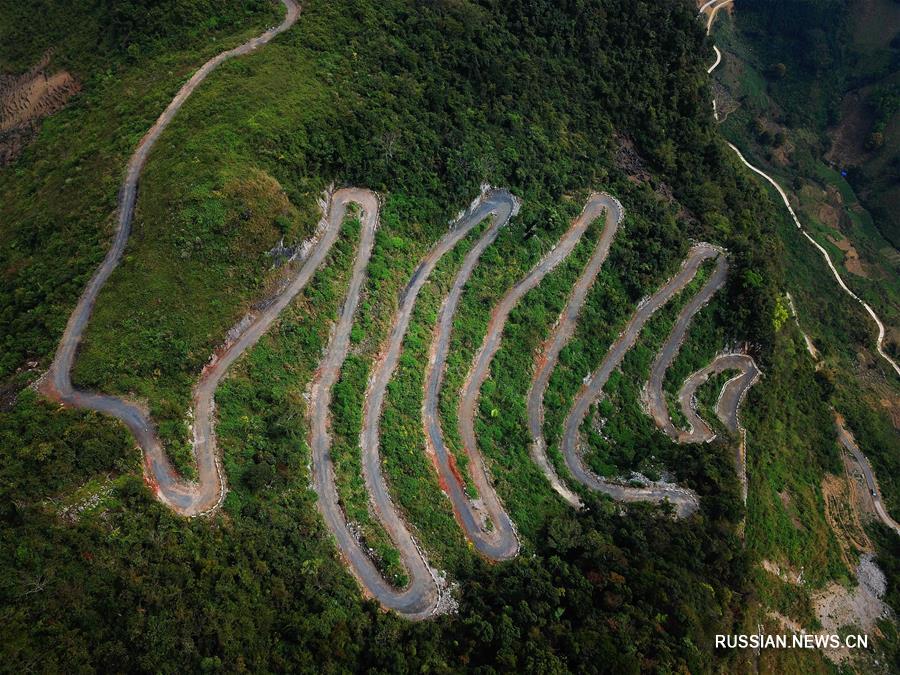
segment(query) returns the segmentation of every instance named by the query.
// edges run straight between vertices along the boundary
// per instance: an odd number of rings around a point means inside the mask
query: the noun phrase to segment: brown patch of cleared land
[[[844,258],[843,262],[846,269],[853,274],[867,278],[870,276],[860,259],[858,251],[845,236],[840,238],[829,236],[829,240],[839,248],[844,254]]]
[[[18,75],[0,74],[0,166],[4,166],[15,160],[35,134],[40,120],[56,112],[64,107],[72,95],[80,91],[80,83],[66,71],[61,71],[48,75],[47,70],[50,59],[49,51],[42,59],[26,72]]]
[[[841,557],[848,569],[853,570],[857,555],[874,550],[871,542],[863,529],[858,506],[851,483],[846,476],[828,474],[823,478],[822,487],[826,518],[837,540],[841,550]]]

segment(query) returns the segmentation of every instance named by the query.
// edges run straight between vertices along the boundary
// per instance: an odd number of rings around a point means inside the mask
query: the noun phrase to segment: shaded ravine
[[[619,366],[627,353],[635,344],[643,327],[653,314],[690,283],[704,261],[721,255],[720,250],[708,244],[696,244],[691,250],[688,257],[677,274],[652,296],[641,304],[618,338],[610,348],[599,368],[591,374],[578,393],[564,424],[561,448],[568,469],[580,483],[593,490],[603,492],[618,501],[628,502],[649,501],[659,502],[670,501],[675,508],[677,515],[684,517],[696,511],[699,506],[698,497],[693,491],[670,483],[649,481],[641,487],[626,486],[599,476],[586,467],[580,452],[580,430],[590,407],[600,396],[604,387],[610,376]]]
[[[678,395],[680,409],[688,422],[688,430],[677,429],[671,419],[663,388],[665,374],[675,359],[686,336],[693,318],[724,285],[727,278],[728,266],[727,259],[723,254],[718,260],[713,274],[703,287],[681,311],[670,334],[651,367],[651,373],[644,391],[648,411],[658,427],[677,443],[703,443],[715,439],[715,433],[696,411],[696,392],[712,375],[736,369],[740,373],[726,382],[723,386],[716,404],[716,415],[728,430],[741,436],[735,455],[735,465],[742,488],[742,497],[746,502],[747,490],[745,445],[745,432],[739,425],[738,410],[745,394],[761,375],[752,357],[742,353],[725,353],[717,355],[710,364],[687,377]]]
[[[469,539],[481,554],[492,560],[512,559],[518,552],[519,544],[514,525],[501,504],[489,479],[481,456],[474,443],[470,444],[460,421],[461,433],[470,462],[470,473],[480,495],[480,504],[473,503],[465,494],[463,481],[453,456],[444,444],[439,417],[439,401],[453,321],[463,290],[480,258],[488,246],[494,242],[500,231],[518,211],[519,203],[514,198],[502,211],[496,214],[479,240],[466,255],[440,311],[429,352],[429,359],[425,369],[425,388],[422,411],[427,450],[440,477],[441,486],[450,499],[455,516]],[[493,528],[488,529],[486,519],[490,519]]]
[[[886,328],[872,307],[849,288],[837,270],[825,248],[821,245],[804,229],[792,207],[786,193],[777,181],[760,169],[748,162],[739,149],[730,142],[726,141],[728,145],[744,165],[772,185],[777,191],[789,213],[795,225],[805,238],[811,242],[822,255],[838,284],[849,296],[862,305],[877,327],[876,349],[879,355],[890,364],[896,374],[900,375],[900,366],[883,349]],[[723,0],[722,4],[712,7],[707,19],[707,35],[710,32],[717,10],[732,0]],[[715,45],[716,59],[707,72],[711,74],[721,61],[721,55],[719,50]],[[703,5],[699,10],[702,15],[707,10],[718,0],[713,0]],[[715,115],[715,101],[713,101],[713,109]]]
[[[117,229],[111,248],[85,289],[68,321],[53,361],[40,386],[43,395],[70,407],[91,409],[117,418],[131,430],[144,454],[145,474],[160,500],[182,515],[193,516],[210,512],[220,505],[225,495],[225,481],[217,453],[214,431],[214,392],[224,373],[239,355],[258,340],[282,309],[305,284],[325,253],[327,246],[317,246],[288,288],[280,294],[274,303],[253,317],[248,328],[204,369],[193,393],[193,446],[197,461],[198,479],[196,483],[186,481],[178,476],[165,452],[147,412],[138,405],[118,397],[78,390],[72,386],[71,371],[77,350],[100,290],[119,263],[129,238],[140,175],[153,146],[185,101],[211,72],[225,60],[252,52],[292,26],[298,18],[300,7],[294,0],[281,0],[287,12],[281,24],[237,47],[219,54],[202,65],[181,88],[154,124],[143,137],[128,163],[125,177],[118,196]]]
[[[396,589],[385,581],[354,539],[338,542],[354,573],[363,585],[383,606],[394,610],[409,619],[422,619],[444,609],[441,581],[427,563],[421,549],[398,514],[392,501],[382,471],[380,452],[380,420],[388,385],[396,367],[418,294],[442,256],[451,249],[467,234],[487,217],[493,217],[494,224],[506,222],[517,208],[518,200],[506,190],[492,190],[481,195],[451,227],[450,231],[435,245],[417,267],[400,296],[399,305],[392,319],[390,333],[373,366],[364,401],[363,419],[360,441],[364,479],[374,513],[392,539],[410,576],[410,584],[404,589]]]
[[[565,307],[560,315],[550,336],[542,345],[526,400],[529,431],[532,439],[530,454],[556,492],[573,507],[580,508],[581,500],[558,476],[547,454],[543,430],[544,413],[543,402],[545,392],[561,351],[571,340],[577,320],[588,293],[608,255],[610,247],[624,217],[624,210],[620,202],[610,195],[604,193],[592,196],[573,227],[586,228],[588,224],[599,216],[601,210],[606,210],[606,222],[593,254],[576,282]]]

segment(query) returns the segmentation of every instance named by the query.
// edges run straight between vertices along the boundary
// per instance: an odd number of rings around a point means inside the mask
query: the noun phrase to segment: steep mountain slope
[[[840,464],[828,407],[831,383],[815,373],[796,324],[786,321],[778,219],[771,201],[720,140],[709,109],[707,42],[693,7],[678,3],[604,1],[570,5],[536,1],[515,3],[307,3],[296,24],[255,53],[222,64],[189,98],[154,146],[140,179],[131,236],[92,313],[71,372],[76,386],[138,402],[177,470],[192,477],[192,389],[210,356],[249,330],[242,317],[264,316],[309,259],[318,261],[266,331],[255,336],[215,393],[215,428],[228,494],[209,519],[183,519],[152,498],[130,435],[106,417],[57,407],[29,387],[46,367],[82,288],[106,248],[121,171],[132,148],[192,70],[223,47],[166,54],[168,29],[179,25],[195,46],[204,42],[192,19],[216,26],[220,13],[200,3],[173,3],[153,21],[136,20],[104,57],[83,62],[84,94],[47,121],[31,146],[0,177],[3,192],[5,389],[0,428],[5,453],[0,469],[2,640],[5,659],[55,669],[445,670],[481,666],[513,670],[712,670],[749,657],[712,649],[713,635],[752,625],[759,605],[806,618],[809,594],[757,584],[751,564],[776,552],[805,567],[813,590],[848,572],[829,526],[819,482]],[[685,273],[691,240],[711,241],[728,251],[728,282],[696,315],[671,366],[669,389],[730,346],[750,352],[764,374],[744,403],[748,465],[746,511],[728,426],[713,443],[676,445],[641,408],[641,393],[655,355],[711,272],[698,262]],[[386,392],[376,434],[387,497],[449,587],[446,616],[415,626],[365,600],[338,553],[349,555],[322,505],[324,484],[374,575],[397,587],[416,580],[381,505],[369,508],[372,387]],[[444,379],[427,406],[476,513],[487,484],[467,477],[474,436],[517,542],[511,560],[491,565],[471,549],[428,453],[423,417],[428,356],[440,352]],[[586,406],[582,460],[603,481],[639,471],[656,484],[678,483],[698,504],[684,520],[648,503],[621,508],[567,478],[564,423],[585,377],[598,369],[612,346],[617,359]],[[608,245],[542,398],[548,459],[588,508],[573,511],[533,461],[526,404],[536,360],[593,254]],[[610,243],[610,219],[585,221],[578,242],[510,309],[471,420],[455,404],[497,315],[508,290],[541,266],[576,221],[591,189],[616,194],[627,215]],[[232,47],[278,21],[268,5],[233,3],[220,10],[231,35],[215,36]],[[346,200],[363,208],[330,220],[328,249],[313,236],[331,184],[365,187]],[[492,221],[471,215],[494,197],[512,206]],[[462,213],[486,184],[505,186]],[[104,81],[104,59],[119,69]],[[640,300],[667,288],[650,307]],[[327,454],[329,487],[319,472]],[[821,666],[815,653],[796,658]]]

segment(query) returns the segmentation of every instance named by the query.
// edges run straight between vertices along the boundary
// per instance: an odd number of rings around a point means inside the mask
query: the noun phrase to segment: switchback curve
[[[362,587],[383,605],[411,619],[425,618],[435,612],[440,598],[440,589],[435,576],[390,502],[380,504],[380,514],[388,531],[396,535],[395,541],[403,557],[403,561],[410,574],[410,582],[405,589],[396,589],[385,580],[352,532],[340,505],[330,453],[331,438],[329,432],[331,418],[330,407],[333,389],[349,349],[351,329],[364,284],[379,217],[379,205],[376,195],[369,190],[346,189],[337,192],[332,200],[330,220],[337,230],[349,202],[355,202],[363,208],[361,237],[348,289],[338,320],[312,382],[310,393],[309,417],[313,480],[320,512],[335,538],[338,548]],[[373,479],[380,483],[379,494],[388,494],[379,471]]]
[[[600,396],[604,387],[610,376],[619,366],[627,353],[635,343],[644,325],[653,314],[690,283],[704,261],[723,255],[720,250],[708,244],[696,244],[691,250],[680,271],[652,296],[641,304],[618,338],[610,348],[599,368],[587,378],[565,420],[561,445],[563,457],[570,472],[580,483],[593,490],[605,493],[618,501],[629,502],[645,501],[672,502],[678,516],[688,516],[697,510],[699,503],[697,495],[691,490],[668,483],[649,481],[641,487],[626,486],[596,475],[585,465],[579,450],[580,429],[590,407]]]
[[[581,500],[558,476],[547,454],[543,430],[544,411],[543,406],[544,394],[561,352],[571,339],[580,313],[588,293],[608,255],[610,247],[624,218],[624,210],[620,202],[610,195],[603,193],[592,197],[573,226],[586,227],[599,213],[598,209],[606,209],[605,227],[593,254],[576,282],[565,307],[559,317],[550,336],[542,345],[527,397],[527,409],[529,429],[532,440],[530,452],[532,458],[542,471],[554,489],[567,503],[576,508],[581,508]]]
[[[462,436],[470,462],[470,473],[481,497],[481,504],[477,505],[467,498],[455,460],[444,444],[439,417],[439,401],[453,321],[463,289],[485,249],[496,239],[500,230],[518,210],[519,203],[515,201],[501,217],[495,217],[472,249],[467,253],[440,311],[429,352],[429,360],[425,368],[425,387],[422,414],[427,450],[439,474],[442,487],[450,499],[456,517],[469,539],[481,554],[492,560],[512,559],[518,552],[519,544],[514,525],[503,508],[489,479],[481,456],[474,444],[469,444],[467,436]],[[494,529],[485,528],[487,518]]]
[[[193,446],[197,460],[198,480],[195,484],[179,477],[170,463],[148,414],[138,405],[118,397],[77,390],[72,386],[71,371],[78,347],[101,289],[120,261],[129,238],[140,175],[153,146],[187,99],[209,74],[225,60],[252,52],[292,26],[299,16],[300,6],[293,0],[281,0],[287,12],[281,24],[237,47],[218,54],[201,66],[181,88],[154,124],[142,138],[128,163],[125,177],[118,196],[117,229],[111,248],[85,289],[68,321],[50,368],[40,384],[40,390],[46,396],[70,407],[91,409],[117,418],[131,430],[144,454],[145,474],[160,499],[178,513],[187,516],[201,515],[216,509],[224,499],[226,487],[217,452],[213,424],[215,389],[230,364],[262,335],[281,310],[304,285],[320,260],[316,257],[322,247],[316,248],[291,284],[272,305],[253,317],[250,326],[210,364],[204,370],[193,394],[194,430]]]
[[[738,370],[739,374],[724,384],[716,405],[716,414],[727,429],[733,433],[740,431],[741,437],[736,453],[735,462],[745,501],[746,489],[745,433],[739,424],[738,411],[744,396],[749,389],[759,378],[760,372],[751,356],[741,353],[725,353],[717,355],[710,364],[690,375],[685,381],[678,395],[680,408],[688,423],[688,430],[677,429],[671,419],[663,390],[665,374],[673,362],[687,334],[691,322],[700,309],[725,285],[728,269],[727,259],[723,254],[718,260],[714,272],[703,287],[681,311],[670,334],[651,367],[651,374],[645,389],[645,395],[648,411],[658,427],[675,442],[683,444],[709,442],[715,438],[715,433],[696,411],[695,396],[697,389],[713,375],[730,370]]]
[[[425,561],[424,555],[393,505],[381,468],[380,447],[380,420],[388,385],[398,361],[417,296],[440,259],[485,218],[492,217],[493,221],[489,230],[506,222],[517,209],[519,201],[507,190],[492,190],[481,195],[451,227],[450,231],[437,243],[419,264],[401,295],[398,307],[392,319],[389,335],[373,367],[364,401],[363,420],[360,442],[365,483],[375,515],[381,521],[398,550],[411,579],[410,587],[399,592],[387,583],[368,561],[354,556],[359,544],[350,541],[352,548],[344,549],[355,553],[348,560],[354,568],[354,572],[364,585],[382,604],[411,619],[423,618],[441,610],[441,591],[438,578]]]

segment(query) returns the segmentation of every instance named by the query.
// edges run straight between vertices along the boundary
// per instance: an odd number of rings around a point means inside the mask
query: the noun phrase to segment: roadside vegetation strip
[[[645,323],[664,305],[691,282],[703,262],[721,255],[720,250],[708,244],[698,244],[693,247],[678,273],[650,298],[642,302],[618,338],[610,348],[600,367],[587,378],[565,420],[561,448],[567,467],[577,481],[590,489],[602,492],[619,501],[632,502],[642,501],[671,502],[679,516],[686,517],[698,509],[699,503],[697,495],[691,490],[664,482],[647,481],[642,487],[632,487],[598,476],[586,466],[580,452],[580,436],[581,428],[590,407],[602,394],[603,388],[611,375],[620,365],[627,352],[634,346]]]
[[[301,268],[296,278],[269,307],[253,317],[248,328],[204,369],[193,395],[194,429],[193,443],[198,465],[198,483],[186,482],[178,476],[164,450],[151,420],[143,408],[120,398],[73,389],[71,372],[78,347],[100,291],[120,262],[130,234],[140,175],[154,144],[191,94],[216,67],[228,59],[252,52],[292,26],[299,16],[300,6],[293,0],[281,0],[287,12],[281,24],[237,47],[220,53],[202,65],[181,88],[154,124],[142,138],[128,163],[124,180],[119,192],[116,233],[111,248],[85,289],[69,319],[51,366],[41,384],[41,393],[70,407],[91,409],[117,418],[131,430],[144,453],[146,476],[160,499],[178,513],[187,516],[202,515],[218,508],[225,497],[225,480],[217,453],[213,425],[215,388],[230,364],[262,335],[280,311],[306,283],[327,251],[328,246],[318,245]]]
[[[440,423],[438,407],[454,317],[464,288],[485,249],[496,239],[500,231],[518,211],[519,201],[514,199],[510,208],[494,214],[490,225],[466,256],[441,307],[429,352],[429,358],[425,371],[425,389],[422,411],[427,450],[440,477],[441,485],[451,501],[455,516],[469,539],[481,554],[493,560],[510,559],[518,553],[519,543],[514,525],[502,505],[487,475],[483,460],[470,438],[475,433],[467,434],[462,406],[460,410],[460,431],[469,461],[469,471],[480,497],[479,504],[467,498],[464,485],[453,455],[444,444]],[[494,320],[489,327],[487,340],[491,339],[491,330],[498,332],[503,328],[503,320]],[[482,358],[483,349],[475,361],[486,371],[491,357]],[[474,399],[468,420],[470,424],[474,414]],[[468,381],[463,397],[471,387]],[[499,342],[499,334],[493,337]]]
[[[543,400],[550,378],[562,350],[572,338],[577,320],[588,293],[608,255],[609,250],[624,217],[624,209],[618,200],[610,195],[604,193],[597,195],[592,195],[581,214],[573,224],[571,231],[577,227],[581,229],[580,237],[589,222],[599,216],[601,210],[605,210],[606,218],[605,227],[592,256],[579,277],[563,310],[558,319],[551,335],[543,344],[536,362],[535,372],[527,396],[527,410],[529,431],[532,439],[530,454],[557,493],[568,503],[578,509],[581,505],[581,500],[558,476],[547,454],[543,428],[544,415]]]

